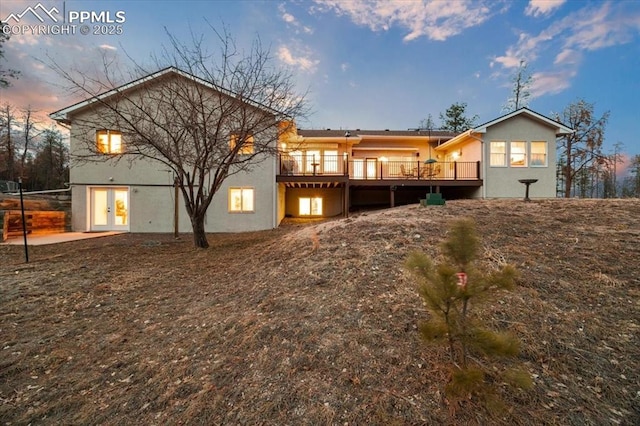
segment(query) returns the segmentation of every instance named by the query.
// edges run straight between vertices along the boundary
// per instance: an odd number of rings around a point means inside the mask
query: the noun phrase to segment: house
[[[572,129],[527,108],[522,108],[457,135],[448,132],[420,130],[393,131],[347,130],[299,130],[282,143],[279,173],[276,180],[283,188],[286,214],[292,216],[320,216],[347,215],[350,209],[375,205],[392,207],[398,204],[416,203],[430,191],[442,193],[445,198],[522,198],[526,189],[519,181],[523,179],[534,179],[538,181],[531,187],[531,198],[553,198],[556,194],[556,137],[571,133]]]
[[[224,157],[233,149],[239,149],[238,156],[253,155],[253,148],[273,142],[273,150],[261,162],[241,172],[231,173],[216,191],[205,218],[205,230],[209,232],[234,232],[270,229],[277,227],[285,212],[279,211],[278,188],[275,182],[277,159],[275,155],[278,126],[274,112],[255,103],[250,104],[251,110],[235,105],[252,101],[234,98],[234,94],[178,69],[170,67],[52,113],[50,117],[70,129],[70,171],[72,231],[97,231],[112,230],[136,232],[188,232],[193,229],[183,201],[183,195],[174,184],[176,176],[168,165],[151,158],[134,146],[132,139],[137,136],[122,129],[135,125],[148,127],[149,138],[162,136],[163,129],[157,130],[145,122],[146,116],[170,115],[162,118],[168,127],[181,119],[180,128],[188,128],[191,112],[185,112],[189,105],[161,111],[158,98],[175,94],[175,103],[192,96],[214,103],[207,111],[232,110],[245,114],[237,120],[250,121],[252,115],[261,114],[265,116],[263,132],[243,137],[243,144],[238,144],[238,134],[231,128],[218,131],[216,137],[223,139],[216,143],[216,155]],[[121,117],[111,118],[110,103],[118,103],[127,109],[127,120],[135,124],[124,123],[120,129],[117,124]],[[176,142],[168,138],[166,149],[171,150]],[[136,104],[125,103],[132,98]]]
[[[205,227],[207,232],[238,232],[276,228],[285,217],[316,217],[347,216],[350,210],[373,206],[391,206],[417,202],[429,192],[440,192],[447,198],[501,198],[522,197],[525,191],[520,179],[538,179],[531,189],[530,198],[555,198],[556,178],[556,138],[573,131],[560,123],[528,109],[523,108],[457,135],[437,130],[299,130],[288,121],[273,121],[273,132],[279,134],[277,152],[249,170],[229,176],[217,191],[208,210]],[[149,92],[176,79],[184,79],[213,91],[221,89],[174,68],[169,68],[53,113],[50,117],[70,128],[72,215],[72,230],[77,231],[120,230],[134,232],[189,232],[191,225],[181,195],[175,186],[172,171],[159,161],[141,157],[119,162],[113,154],[127,151],[127,137],[116,128],[106,128],[101,123],[104,103],[124,92],[143,97]],[[87,139],[105,155],[101,162],[76,161],[85,155]],[[232,134],[228,146],[235,146]]]

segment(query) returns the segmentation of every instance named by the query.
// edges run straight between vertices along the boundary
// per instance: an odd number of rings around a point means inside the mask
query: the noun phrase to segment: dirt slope
[[[188,236],[175,241],[171,236],[134,234],[31,248],[29,265],[23,263],[21,246],[0,246],[0,424],[265,424],[269,425],[366,424],[515,424],[634,425],[640,421],[640,200],[467,201],[423,208],[414,205],[362,214],[346,219],[307,223],[291,221],[277,230],[235,235],[210,235],[210,250],[194,250]],[[408,253],[418,248],[436,256],[448,222],[462,216],[476,219],[483,242],[486,267],[512,262],[522,274],[517,290],[501,298],[481,313],[497,327],[513,329],[523,342],[520,360],[536,381],[533,391],[503,394],[512,411],[493,417],[469,401],[453,413],[440,393],[448,375],[445,350],[421,343],[416,327],[427,315],[412,283],[401,268]]]

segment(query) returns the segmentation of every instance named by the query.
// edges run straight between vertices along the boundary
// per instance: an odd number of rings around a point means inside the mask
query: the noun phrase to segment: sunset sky
[[[454,102],[467,102],[469,115],[479,115],[477,125],[500,116],[510,92],[510,77],[521,60],[528,62],[533,78],[529,108],[549,117],[580,97],[595,104],[596,115],[611,111],[606,133],[605,153],[613,153],[613,145],[619,141],[625,154],[640,154],[640,140],[638,136],[640,81],[640,0],[598,1],[533,0],[529,1],[368,1],[364,0],[268,1],[44,1],[19,1],[3,0],[0,4],[0,18],[13,26],[11,39],[4,44],[5,58],[1,67],[21,70],[20,79],[0,91],[1,101],[22,109],[28,105],[45,115],[77,101],[60,84],[59,77],[46,66],[49,56],[64,65],[90,69],[101,62],[103,52],[127,67],[131,59],[143,64],[168,41],[165,30],[187,43],[191,33],[204,36],[215,52],[215,41],[205,20],[218,27],[224,22],[242,49],[258,35],[264,46],[270,47],[276,65],[292,69],[300,92],[309,91],[308,100],[314,112],[307,121],[297,123],[299,127],[343,129],[415,129],[429,113],[439,125],[439,114]],[[75,34],[50,34],[24,29],[24,25],[58,26],[76,24]],[[86,12],[89,34],[81,34],[80,12]],[[96,35],[91,32],[115,29],[122,34]]]

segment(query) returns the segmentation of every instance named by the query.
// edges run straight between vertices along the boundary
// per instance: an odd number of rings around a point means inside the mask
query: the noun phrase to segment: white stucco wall
[[[161,162],[147,159],[136,159],[132,161],[126,157],[117,162],[110,160],[103,162],[86,162],[78,161],[78,157],[87,153],[86,142],[92,143],[95,139],[96,128],[79,124],[83,122],[88,123],[98,123],[99,112],[85,111],[72,118],[70,151],[72,158],[70,173],[70,179],[72,187],[72,230],[77,231],[90,231],[89,210],[89,196],[91,188],[127,188],[129,192],[128,218],[130,232],[174,232],[174,201],[173,172]],[[278,187],[275,181],[276,169],[276,157],[270,155],[247,171],[229,176],[215,195],[208,210],[205,229],[209,232],[236,232],[272,229],[279,224],[278,209]],[[248,187],[254,189],[254,211],[243,213],[229,213],[229,191],[230,187]],[[184,201],[180,193],[179,200],[179,232],[191,232],[191,224],[184,205]],[[122,142],[126,150],[126,138]],[[284,209],[279,213],[284,217]]]

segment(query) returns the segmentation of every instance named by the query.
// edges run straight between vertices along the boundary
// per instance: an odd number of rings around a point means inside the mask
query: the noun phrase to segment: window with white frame
[[[254,188],[250,187],[233,187],[229,189],[229,204],[228,206],[229,212],[239,213],[250,212],[254,212]]]
[[[491,141],[490,144],[490,166],[497,167],[506,167],[506,142],[502,141]]]
[[[299,212],[300,216],[318,216],[322,215],[323,205],[323,199],[320,197],[299,197]]]
[[[512,141],[510,144],[510,167],[526,167],[527,163],[526,158],[526,142],[522,141]]]
[[[245,135],[240,134],[242,133],[232,133],[230,137],[230,149],[233,151],[239,144],[238,154],[245,155],[254,153],[254,138],[251,134]]]
[[[98,130],[96,133],[97,150],[101,153],[110,154],[117,154],[122,153],[122,136],[121,132],[113,130]]]
[[[542,167],[547,166],[547,141],[532,141],[530,147],[530,165],[533,167]]]

